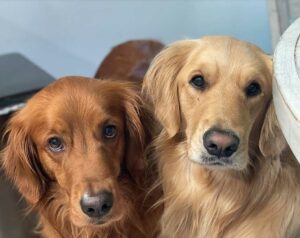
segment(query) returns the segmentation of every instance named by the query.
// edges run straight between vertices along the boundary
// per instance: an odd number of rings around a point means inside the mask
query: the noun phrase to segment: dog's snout
[[[108,214],[111,209],[113,205],[113,196],[111,192],[105,191],[103,191],[96,194],[93,194],[85,193],[81,199],[80,203],[82,211],[88,216],[92,218],[101,218],[107,214]]]
[[[207,131],[206,131],[204,135],[203,136],[203,142],[204,146],[209,154],[219,157],[229,157],[235,152],[236,152],[239,146],[239,139],[235,134],[234,132],[227,130],[215,129],[211,129]]]

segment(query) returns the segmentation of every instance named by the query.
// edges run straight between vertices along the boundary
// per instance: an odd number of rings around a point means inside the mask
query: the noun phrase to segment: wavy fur
[[[146,75],[143,87],[143,94],[154,113],[161,130],[152,145],[150,156],[157,163],[159,170],[159,182],[163,190],[161,201],[164,205],[164,210],[160,224],[160,238],[252,238],[256,237],[273,238],[296,238],[300,228],[300,167],[283,136],[277,121],[271,95],[272,77],[272,59],[253,45],[227,37],[205,37],[199,40],[185,40],[171,44],[155,58]],[[233,164],[217,167],[204,164],[203,159],[206,152],[202,142],[204,131],[215,127],[233,130],[240,138],[239,150],[230,159]],[[254,80],[260,84],[262,92],[256,97],[250,98],[245,96],[245,88]],[[200,90],[193,87],[190,80],[195,75],[201,75],[205,81],[205,88]]]

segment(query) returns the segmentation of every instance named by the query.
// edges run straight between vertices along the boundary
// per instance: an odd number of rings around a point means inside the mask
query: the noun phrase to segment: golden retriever
[[[228,37],[214,36],[195,40],[183,40],[170,45],[155,58],[146,75],[143,86],[143,94],[151,107],[162,129],[155,141],[153,154],[157,160],[164,195],[163,199],[165,208],[161,220],[161,237],[184,238],[288,238],[295,237],[300,227],[300,167],[285,141],[277,121],[272,100],[272,59],[254,45]]]
[[[25,107],[14,115],[8,124],[7,135],[7,144],[3,152],[2,165],[5,172],[28,202],[31,208],[39,212],[43,237],[55,238],[84,237],[118,238],[123,237],[137,238],[146,237],[149,232],[143,223],[147,221],[144,214],[148,209],[144,203],[145,187],[143,182],[145,177],[144,172],[146,164],[143,158],[144,149],[147,142],[149,124],[142,117],[142,103],[136,86],[128,82],[89,79],[81,77],[66,77],[55,82],[36,94],[33,98],[29,100]]]

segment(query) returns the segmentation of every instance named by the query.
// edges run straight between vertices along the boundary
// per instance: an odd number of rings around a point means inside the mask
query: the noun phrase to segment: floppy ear
[[[287,143],[284,137],[282,132],[278,121],[277,118],[273,101],[271,101],[267,110],[266,114],[260,134],[259,145],[260,150],[264,157],[269,157],[274,158],[280,156],[280,155],[286,147]]]
[[[184,40],[172,44],[160,52],[153,60],[148,71],[145,76],[142,91],[143,95],[152,108],[157,119],[166,130],[170,137],[174,136],[179,132],[181,120],[179,101],[178,95],[177,76],[184,65],[188,56],[195,44],[195,41],[189,40]]]
[[[33,205],[36,204],[40,200],[41,196],[45,189],[46,183],[46,179],[43,174],[38,156],[35,146],[30,136],[29,128],[27,127],[25,122],[23,119],[23,111],[19,111],[10,121],[6,133],[6,140],[7,138],[6,146],[3,151],[2,158],[2,167],[5,173],[9,179],[13,181],[20,193],[24,196],[27,201]]]
[[[144,115],[142,111],[142,102],[140,97],[138,94],[137,89],[132,88],[130,87],[125,87],[126,91],[124,100],[124,104],[126,116],[126,152],[125,161],[127,169],[133,179],[137,182],[139,182],[139,180],[144,173],[146,166],[146,162],[144,156],[144,150],[146,145],[147,135],[146,130],[147,132],[146,126],[142,122]]]
[[[261,152],[265,157],[269,157],[274,158],[280,156],[280,155],[286,147],[287,143],[281,130],[276,114],[274,104],[272,99],[269,103],[264,119],[260,135],[259,143],[259,147]],[[268,77],[271,85],[273,78],[273,67],[272,56],[265,54],[261,51],[263,59],[266,65]]]

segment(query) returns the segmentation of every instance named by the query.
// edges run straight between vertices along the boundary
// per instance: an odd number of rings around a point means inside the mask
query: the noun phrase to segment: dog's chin
[[[79,228],[85,228],[83,227],[94,229],[99,229],[103,228],[103,229],[110,226],[114,223],[118,221],[122,218],[122,215],[118,216],[113,216],[109,215],[100,219],[92,218],[88,218],[84,216],[80,217],[76,216],[71,217],[73,225]]]
[[[230,158],[224,157],[220,157],[205,155],[200,155],[202,156],[194,157],[193,156],[189,159],[194,163],[196,163],[209,169],[220,170],[235,170],[239,171],[243,170],[246,166],[241,163],[236,162],[236,160],[235,156],[229,157]]]

